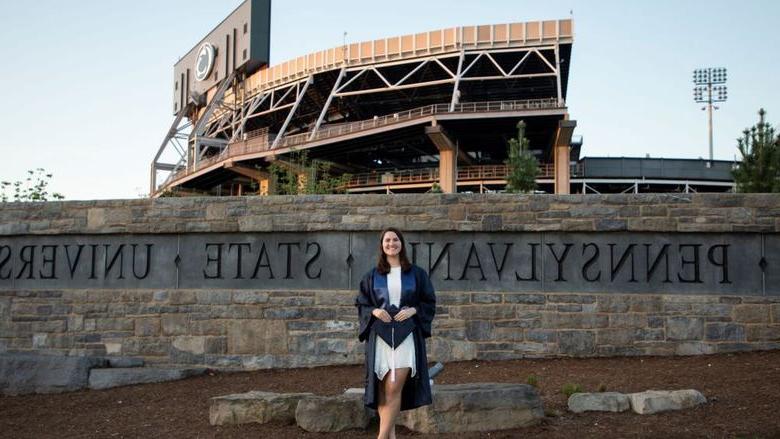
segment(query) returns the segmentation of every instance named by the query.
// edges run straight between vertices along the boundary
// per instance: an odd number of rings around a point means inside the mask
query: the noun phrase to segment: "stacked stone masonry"
[[[780,197],[772,194],[661,194],[559,195],[542,196],[493,194],[400,194],[396,195],[334,195],[150,199],[35,203],[4,203],[0,209],[0,236],[19,235],[213,232],[348,231],[374,231],[390,225],[409,231],[465,231],[486,232],[509,231],[561,231],[594,232],[632,231],[643,232],[749,232],[780,233]]]
[[[43,235],[141,234],[307,231],[375,231],[390,225],[409,231],[533,232],[620,232],[751,233],[774,234],[780,232],[780,196],[716,194],[567,196],[482,195],[428,195],[402,195],[206,198],[1,204],[0,209],[0,237]],[[362,363],[362,344],[358,342],[353,290],[315,290],[311,291],[174,289],[156,290],[0,289],[0,351],[141,357],[149,364],[195,365],[226,369],[249,369]],[[529,357],[641,355],[686,355],[780,348],[780,296],[761,296],[439,291],[433,338],[428,342],[431,361],[511,359]]]
[[[141,357],[149,364],[201,365],[229,369],[249,369],[359,363],[362,359],[362,344],[356,340],[356,320],[353,291],[286,292],[278,291],[63,291],[0,291],[2,316],[0,344],[3,351],[32,351],[70,355],[115,355]],[[487,360],[556,356],[689,355],[780,348],[780,298],[573,294],[544,294],[440,292],[433,337],[429,346],[431,360],[446,361],[478,359]]]

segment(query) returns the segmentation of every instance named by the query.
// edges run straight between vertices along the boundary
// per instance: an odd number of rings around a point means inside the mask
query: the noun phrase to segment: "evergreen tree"
[[[742,160],[732,172],[738,192],[780,192],[780,136],[775,136],[775,131],[765,120],[766,113],[764,109],[759,109],[759,121],[757,125],[743,131],[743,137],[738,139],[738,148],[742,156]]]
[[[509,139],[509,147],[507,165],[507,180],[506,191],[510,193],[533,193],[536,187],[536,178],[538,174],[538,161],[529,150],[529,142],[525,135],[525,123],[521,120],[517,125],[518,133],[517,138]]]

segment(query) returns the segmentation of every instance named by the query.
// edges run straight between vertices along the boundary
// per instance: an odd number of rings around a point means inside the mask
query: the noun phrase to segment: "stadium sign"
[[[515,292],[572,292],[766,295],[780,294],[780,272],[770,269],[780,260],[780,238],[773,235],[749,234],[569,233],[436,233],[408,233],[407,253],[412,261],[430,272],[437,290]],[[358,280],[376,262],[376,233],[319,232],[315,233],[269,233],[77,236],[19,236],[0,239],[0,289],[93,288],[214,288],[247,289],[354,289]]]
[[[196,81],[204,81],[211,73],[213,69],[216,53],[215,47],[207,42],[200,46],[196,59],[195,72]]]

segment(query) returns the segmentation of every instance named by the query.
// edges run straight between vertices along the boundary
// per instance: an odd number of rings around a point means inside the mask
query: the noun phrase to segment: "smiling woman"
[[[424,338],[430,337],[436,302],[433,287],[426,272],[409,261],[402,233],[396,228],[387,228],[381,232],[377,266],[369,271],[361,281],[359,294],[356,300],[360,322],[359,339],[367,342],[365,361],[365,385],[364,402],[366,406],[378,410],[380,421],[379,438],[395,438],[394,424],[400,410],[407,410],[430,404],[432,400]]]

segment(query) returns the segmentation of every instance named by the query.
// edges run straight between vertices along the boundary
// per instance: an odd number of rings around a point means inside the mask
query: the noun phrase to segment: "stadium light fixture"
[[[694,89],[693,87],[694,101],[697,103],[703,103],[707,105],[701,108],[708,111],[709,152],[709,158],[708,167],[712,167],[713,155],[713,136],[712,111],[720,108],[712,104],[726,101],[728,96],[727,86],[725,84],[727,81],[727,68],[702,68],[694,70],[693,75]]]

